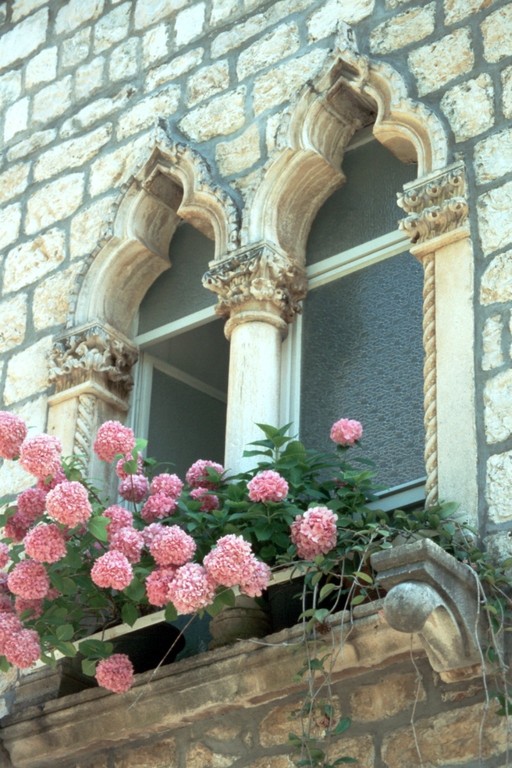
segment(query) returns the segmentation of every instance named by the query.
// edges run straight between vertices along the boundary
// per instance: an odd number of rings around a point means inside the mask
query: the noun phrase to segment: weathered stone
[[[301,57],[292,60],[260,76],[255,83],[253,100],[254,110],[257,115],[269,108],[274,107],[289,100],[301,90],[306,82],[317,74],[322,67],[328,54],[328,50],[316,49]]]
[[[143,66],[144,72],[156,62],[169,56],[169,29],[167,24],[162,24],[151,30],[144,35],[143,42]]]
[[[365,736],[354,738],[344,738],[336,741],[330,745],[327,751],[329,761],[333,761],[345,757],[350,757],[356,760],[357,765],[364,766],[371,766],[375,765],[375,748],[371,736]]]
[[[28,113],[29,99],[25,97],[16,102],[6,110],[4,128],[4,137],[5,141],[8,141],[18,133],[22,132],[27,128],[28,122]]]
[[[484,390],[484,403],[486,438],[489,443],[496,443],[507,439],[512,433],[512,410],[510,406],[512,399],[512,370],[508,370],[500,373],[487,381]]]
[[[191,139],[197,141],[205,141],[216,136],[228,135],[240,129],[245,124],[245,88],[240,88],[235,91],[213,99],[206,104],[192,110],[179,122],[180,129]]]
[[[28,15],[47,3],[47,0],[15,0],[12,9],[12,21],[16,22]]]
[[[189,79],[187,87],[187,100],[189,105],[193,105],[202,100],[208,98],[221,91],[226,89],[229,85],[229,67],[227,61],[221,61],[200,70]]]
[[[424,687],[414,674],[391,674],[368,685],[361,685],[353,692],[350,698],[354,720],[369,722],[391,717],[413,706],[416,701],[423,701],[427,698]]]
[[[67,320],[75,287],[76,269],[69,269],[58,273],[39,283],[34,293],[33,314],[34,328],[39,331],[48,328],[64,324]]]
[[[100,18],[94,28],[94,52],[99,53],[111,47],[116,43],[124,39],[128,34],[130,18],[131,2],[126,2]]]
[[[52,81],[56,78],[57,70],[57,47],[56,46],[42,50],[38,55],[29,60],[27,64],[25,78],[26,86],[30,88],[41,83]]]
[[[163,19],[168,17],[175,11],[187,5],[188,0],[137,0],[134,13],[134,25],[135,29],[143,29],[150,26]]]
[[[502,90],[503,110],[505,117],[510,118],[512,117],[512,66],[503,69],[501,77],[502,77]]]
[[[492,62],[497,62],[512,54],[512,7],[509,3],[501,8],[488,15],[481,24],[481,28],[484,45],[484,56],[487,61]]]
[[[237,66],[237,73],[240,80],[256,72],[273,64],[294,53],[299,47],[299,32],[296,24],[285,24],[275,29],[267,35],[259,39],[240,54]]]
[[[88,57],[90,49],[91,31],[91,27],[84,27],[71,37],[62,41],[61,56],[61,62],[64,67],[75,67]]]
[[[474,153],[476,177],[478,182],[483,183],[489,182],[501,177],[508,173],[512,167],[512,129],[506,129],[490,135],[478,143],[475,147]]]
[[[13,356],[8,362],[4,392],[4,401],[7,406],[31,396],[39,395],[49,387],[48,378],[48,364],[52,341],[50,336],[37,342],[21,352]]]
[[[197,744],[190,747],[187,753],[186,762],[187,768],[228,768],[238,761],[239,755],[225,755],[215,752],[202,744]]]
[[[98,201],[87,207],[72,218],[70,237],[70,257],[73,259],[89,254],[94,251],[104,234],[111,216],[116,196],[111,196],[102,198]]]
[[[205,17],[205,4],[201,2],[179,12],[176,17],[175,26],[175,37],[176,47],[182,47],[201,35],[204,27]]]
[[[295,768],[296,764],[291,758],[285,755],[275,755],[257,759],[248,764],[247,763],[247,768]]]
[[[0,208],[0,250],[14,242],[17,238],[19,233],[21,217],[21,208],[19,204],[14,204],[6,207]]]
[[[73,31],[87,21],[93,20],[99,17],[103,9],[104,4],[104,0],[90,0],[86,3],[81,0],[70,0],[67,4],[58,11],[55,22],[55,30],[57,34],[67,34]]]
[[[494,455],[489,458],[487,464],[486,495],[489,511],[490,520],[495,523],[502,523],[512,520],[512,497],[510,490],[512,483],[512,451]]]
[[[36,181],[47,179],[67,169],[81,166],[96,156],[99,151],[110,139],[113,129],[111,123],[106,123],[94,131],[58,145],[39,156],[34,168],[34,177]]]
[[[32,239],[28,242],[18,245],[7,254],[3,271],[3,292],[9,292],[16,291],[35,282],[49,272],[53,271],[65,259],[65,240],[64,233],[58,229],[53,229]]]
[[[131,86],[127,85],[119,89],[113,98],[103,98],[92,102],[63,123],[59,134],[64,138],[82,131],[102,119],[123,108],[129,101],[133,94]]]
[[[69,75],[64,78],[49,85],[45,88],[37,92],[34,97],[32,117],[35,122],[48,122],[60,116],[72,103],[71,93],[72,83],[72,77]]]
[[[42,9],[20,22],[11,30],[2,34],[2,44],[0,47],[0,69],[8,68],[16,62],[27,59],[32,54],[45,42],[46,38],[48,23],[48,17],[49,13],[48,9]]]
[[[431,2],[421,7],[417,6],[395,16],[378,26],[370,35],[370,47],[373,53],[385,54],[404,47],[414,42],[422,40],[434,31],[435,23],[435,3]]]
[[[103,81],[103,75],[105,67],[105,60],[103,56],[99,56],[78,69],[75,74],[75,95],[78,100],[89,98],[101,88]]]
[[[91,196],[96,196],[108,190],[121,186],[138,168],[147,152],[147,136],[142,136],[135,141],[123,146],[111,153],[103,156],[94,161],[91,167],[89,186]]]
[[[116,755],[114,759],[113,768],[178,768],[179,764],[179,758],[176,752],[176,741],[172,738],[168,738],[153,744],[146,744],[142,747],[129,749],[130,751],[120,755]]]
[[[226,20],[231,20],[235,14],[239,11],[239,5],[238,0],[212,0],[212,8],[210,18],[210,25],[214,26],[221,23]]]
[[[486,371],[494,369],[501,366],[504,362],[504,358],[502,349],[503,321],[500,315],[495,315],[486,319],[483,330],[483,341],[482,370]]]
[[[257,125],[253,125],[239,137],[228,142],[220,142],[216,147],[216,160],[221,174],[227,176],[249,168],[257,162],[260,158],[260,135]]]
[[[136,38],[130,38],[123,44],[115,48],[111,56],[109,66],[109,79],[113,81],[134,77],[138,69],[138,52],[139,40]]]
[[[375,0],[356,0],[353,2],[347,3],[342,0],[329,0],[324,5],[313,14],[308,21],[308,36],[311,43],[324,38],[336,32],[340,19],[349,24],[355,24],[368,17],[373,11]]]
[[[27,187],[30,163],[20,163],[20,164],[9,166],[5,172],[0,175],[0,205],[11,199],[24,192]]]
[[[155,125],[160,117],[166,118],[174,113],[178,105],[181,91],[178,85],[170,86],[153,95],[147,97],[139,102],[133,107],[125,112],[123,116],[123,120],[118,124],[117,133],[117,137],[121,139]]]
[[[477,203],[480,236],[484,253],[489,254],[504,247],[512,241],[512,218],[509,213],[512,208],[512,182],[508,182],[497,188],[490,190],[479,197]]]
[[[17,71],[9,72],[0,77],[0,110],[4,110],[9,105],[15,102],[21,94],[21,74],[18,70]]]
[[[145,83],[145,90],[150,91],[186,73],[201,63],[204,53],[203,48],[197,48],[173,59],[168,63],[149,71]]]
[[[512,251],[507,251],[495,257],[487,268],[482,278],[481,286],[480,299],[481,303],[486,304],[505,302],[512,302]]]
[[[448,119],[457,141],[463,141],[479,134],[491,127],[494,121],[493,92],[492,81],[486,73],[474,79],[460,84],[447,91],[441,101],[441,108]]]
[[[469,29],[458,29],[451,34],[437,40],[433,43],[421,47],[411,52],[408,59],[410,70],[415,75],[418,85],[418,91],[420,95],[429,93],[443,87],[454,78],[471,71],[474,63],[474,57]]]
[[[258,14],[237,25],[233,28],[221,33],[212,41],[211,52],[214,59],[220,58],[230,51],[242,45],[245,41],[258,34],[269,25],[267,20],[262,14]]]
[[[481,10],[489,7],[495,0],[444,0],[445,20],[447,24],[452,24],[462,20],[469,16],[477,13]]]
[[[56,131],[53,129],[32,133],[27,139],[16,144],[7,151],[7,159],[11,162],[27,156],[44,146],[50,143],[56,136]]]
[[[26,294],[19,294],[16,296],[0,302],[0,353],[5,352],[19,345],[24,341],[27,315],[27,298]]]
[[[84,185],[84,173],[75,173],[64,176],[46,186],[32,195],[27,204],[27,216],[25,222],[25,230],[27,234],[32,234],[56,222],[66,218],[78,208],[82,200]]]

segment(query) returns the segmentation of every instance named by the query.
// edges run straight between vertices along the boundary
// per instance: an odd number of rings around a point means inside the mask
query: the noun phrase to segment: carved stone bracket
[[[482,658],[478,637],[483,628],[483,618],[480,613],[480,595],[476,576],[470,567],[458,562],[430,539],[422,539],[372,555],[371,562],[378,574],[378,584],[388,591],[383,604],[384,615],[390,626],[399,631],[411,634],[417,633],[433,668],[448,682],[479,674]]]
[[[52,352],[50,367],[50,380],[56,383],[56,392],[61,392],[91,379],[100,384],[108,391],[122,399],[126,399],[133,386],[132,369],[138,357],[137,349],[123,336],[106,324],[93,323],[72,329],[55,340]]]
[[[288,324],[301,310],[300,301],[306,296],[307,280],[304,268],[294,263],[285,253],[268,243],[262,242],[240,250],[228,258],[218,263],[212,262],[209,271],[203,276],[203,285],[217,294],[220,299],[216,309],[217,313],[225,317],[244,310],[255,310],[255,314],[251,312],[252,319],[257,319],[257,311],[260,307],[268,313],[272,312]]]
[[[466,198],[466,182],[464,165],[461,161],[444,169],[404,186],[404,192],[398,195],[398,204],[408,215],[399,222],[399,228],[409,236],[414,246],[429,242],[429,250],[433,250],[431,240],[442,237],[443,244],[468,234],[468,206]],[[414,255],[421,255],[421,249],[413,249]]]

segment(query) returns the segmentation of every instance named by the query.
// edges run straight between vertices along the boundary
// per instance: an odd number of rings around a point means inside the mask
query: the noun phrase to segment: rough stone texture
[[[27,64],[25,76],[26,87],[30,87],[47,82],[55,79],[57,74],[57,46],[42,50],[39,54],[29,60]]]
[[[187,5],[187,0],[137,0],[134,11],[134,25],[135,29],[143,29],[156,23],[169,15],[169,12],[175,11]]]
[[[324,49],[318,49],[267,72],[256,80],[254,87],[254,95],[253,99],[254,109],[256,115],[291,98],[301,90],[304,84],[318,72],[325,60],[327,53]]]
[[[135,37],[127,41],[113,51],[110,59],[109,70],[109,79],[115,81],[125,79],[130,79],[135,77],[138,69],[138,57],[137,53],[139,42]]]
[[[460,21],[477,12],[490,6],[495,0],[444,0],[445,19],[447,24],[451,24]]]
[[[70,234],[70,255],[72,259],[92,253],[102,238],[107,227],[107,223],[111,218],[116,196],[107,196],[87,207],[73,218]]]
[[[219,169],[222,174],[227,176],[241,171],[250,167],[260,159],[260,138],[257,126],[253,125],[239,137],[229,142],[220,142],[216,148],[216,158]]]
[[[74,67],[88,57],[90,49],[91,37],[91,28],[85,27],[68,39],[63,40],[61,48],[61,62],[64,67]]]
[[[238,90],[213,99],[206,104],[191,110],[179,123],[180,129],[191,139],[195,141],[205,141],[217,136],[228,135],[238,130],[245,124],[245,88],[239,88]]]
[[[14,242],[18,236],[20,229],[21,213],[20,204],[14,204],[0,209],[0,250]]]
[[[341,19],[348,24],[355,24],[370,16],[374,8],[375,0],[355,0],[347,4],[344,0],[328,0],[323,6],[313,13],[308,21],[308,36],[311,43],[322,39],[335,32]]]
[[[0,77],[0,108],[1,110],[5,109],[8,105],[13,103],[21,94],[21,74],[18,70],[12,72],[8,72]]]
[[[22,132],[27,128],[28,122],[28,114],[29,100],[25,97],[16,102],[7,109],[5,117],[4,134],[5,141],[8,141],[18,133]]]
[[[512,219],[510,215],[512,204],[512,182],[508,182],[500,187],[491,190],[480,196],[477,203],[480,235],[484,253],[488,254],[501,248],[512,242]]]
[[[27,296],[24,294],[18,294],[17,296],[0,302],[0,353],[5,352],[19,345],[24,340],[25,334],[27,311]]]
[[[145,71],[157,61],[165,58],[169,59],[169,30],[168,25],[163,24],[145,33],[143,40],[143,66]]]
[[[237,66],[237,75],[241,81],[248,76],[279,61],[295,52],[299,47],[299,32],[296,24],[287,24],[277,28],[241,52]]]
[[[203,48],[197,48],[173,59],[168,63],[149,71],[145,83],[145,90],[150,91],[170,80],[176,79],[201,63],[204,53]]]
[[[268,757],[264,757],[251,762],[248,766],[248,768],[295,768],[295,762],[287,756],[272,756]]]
[[[35,123],[47,123],[60,116],[72,104],[72,77],[69,75],[63,79],[49,85],[35,94],[34,99],[32,116]]]
[[[512,496],[510,493],[510,489],[512,482],[512,451],[494,455],[490,457],[487,463],[486,494],[490,520],[496,523],[503,523],[512,520]]]
[[[373,53],[384,54],[402,48],[414,42],[422,40],[433,32],[435,24],[435,3],[431,2],[423,7],[413,7],[383,23],[373,30],[370,36],[370,46]]]
[[[81,0],[70,0],[65,6],[58,11],[55,22],[55,30],[57,34],[71,32],[85,22],[98,18],[104,7],[104,0],[90,0],[86,4]]]
[[[94,131],[61,144],[40,155],[34,167],[34,179],[38,181],[50,178],[69,168],[75,168],[83,165],[97,155],[100,149],[109,141],[113,129],[111,123],[106,123]]]
[[[90,193],[93,197],[111,189],[121,186],[130,176],[147,154],[148,139],[143,136],[125,145],[107,155],[102,156],[93,162],[91,169],[89,187]]]
[[[50,143],[56,137],[56,131],[52,129],[32,133],[27,139],[20,142],[7,151],[7,159],[11,162],[30,155],[38,149]]]
[[[8,362],[4,392],[4,401],[6,405],[10,405],[26,398],[38,395],[48,389],[48,361],[52,342],[51,338],[46,338],[37,342],[21,352],[13,356]]]
[[[373,683],[359,687],[351,696],[351,705],[355,719],[363,721],[374,721],[390,717],[408,708],[412,707],[415,701],[425,701],[426,693],[421,681],[417,680],[416,675],[412,674],[395,674],[380,678]]]
[[[444,87],[448,82],[461,75],[470,72],[473,67],[474,61],[470,31],[466,29],[458,29],[453,33],[411,52],[408,58],[409,66],[417,81],[419,94],[423,95]]]
[[[150,96],[138,102],[136,106],[124,112],[123,120],[118,124],[117,133],[118,139],[122,139],[133,134],[156,124],[159,117],[168,117],[174,113],[178,105],[180,96],[180,88],[177,86],[169,86],[169,87],[152,96]]]
[[[124,39],[128,34],[131,6],[131,2],[126,2],[101,18],[94,27],[94,44],[93,49],[95,53],[99,53],[111,47],[116,43]]]
[[[495,11],[485,18],[481,25],[481,29],[484,43],[484,56],[487,61],[492,62],[497,62],[512,54],[512,5],[506,4],[505,6]]]
[[[43,9],[25,19],[9,32],[5,32],[2,36],[2,44],[0,48],[0,69],[6,68],[19,61],[27,58],[38,49],[41,44],[45,42],[47,31],[49,14],[48,9]]]
[[[84,173],[75,173],[60,177],[55,181],[48,184],[32,195],[27,204],[27,214],[25,222],[25,230],[27,234],[32,234],[56,222],[66,218],[78,208],[82,200],[84,185]]]
[[[500,442],[508,438],[512,433],[512,410],[510,407],[512,400],[512,370],[508,370],[497,374],[496,376],[486,382],[484,393],[485,423],[487,439],[489,443],[495,443]]]
[[[187,101],[189,105],[193,105],[222,91],[229,87],[229,66],[227,61],[222,61],[201,69],[188,80]]]
[[[176,752],[176,741],[172,738],[160,741],[155,744],[147,744],[141,747],[132,749],[124,754],[115,757],[113,768],[178,768],[179,762]]]
[[[502,79],[502,87],[503,89],[502,94],[503,110],[505,117],[512,118],[512,66],[503,69],[501,77]]]
[[[75,74],[75,95],[78,100],[82,100],[90,97],[100,89],[103,81],[103,74],[105,67],[105,57],[99,56],[78,69]]]
[[[58,273],[45,281],[39,283],[34,295],[33,317],[34,327],[38,331],[64,324],[67,320],[70,308],[70,303],[75,289],[76,277],[76,270],[71,269]]]
[[[501,315],[495,315],[486,319],[483,331],[483,341],[482,370],[487,371],[500,367],[504,362],[504,357],[502,349],[502,339],[504,326]]]
[[[212,0],[212,9],[210,17],[210,22],[212,26],[214,26],[233,17],[233,16],[238,10],[238,0]]]
[[[63,124],[60,131],[60,137],[66,138],[86,129],[103,118],[108,116],[122,108],[129,102],[132,92],[130,86],[123,86],[116,94],[114,98],[99,99],[89,104],[66,121]]]
[[[20,163],[9,167],[8,166],[7,170],[0,174],[0,205],[24,192],[27,187],[28,181],[28,176],[30,169],[30,164],[26,163]]]
[[[179,12],[176,17],[175,26],[175,39],[176,45],[180,47],[189,43],[200,35],[203,30],[205,19],[205,4],[201,2]]]
[[[16,22],[28,15],[47,3],[47,0],[15,0],[14,5],[13,3],[12,18],[13,22]]]
[[[331,761],[346,757],[350,757],[356,760],[356,765],[363,766],[371,766],[375,765],[375,749],[372,737],[369,735],[364,737],[354,738],[344,738],[334,743],[327,751],[328,756]]]
[[[215,752],[202,744],[198,744],[193,746],[188,750],[186,760],[187,768],[228,768],[238,761],[239,755],[235,756],[223,755]]]
[[[480,296],[480,300],[483,304],[487,304],[512,301],[512,251],[507,251],[496,256],[487,268],[482,278]]]
[[[36,281],[59,266],[65,258],[65,242],[64,233],[58,229],[52,229],[31,239],[27,242],[17,246],[7,254],[3,271],[3,292],[9,292],[16,291]]]
[[[475,147],[474,155],[476,175],[478,182],[485,183],[492,181],[501,177],[510,172],[512,165],[512,129],[506,129],[497,133],[490,135],[478,143]]]
[[[494,121],[494,113],[493,100],[494,96],[491,78],[486,73],[476,78],[456,86],[446,92],[441,101],[441,107],[452,128],[456,141],[463,141],[473,137],[483,132],[492,126]],[[479,104],[479,108],[475,110],[475,104]]]

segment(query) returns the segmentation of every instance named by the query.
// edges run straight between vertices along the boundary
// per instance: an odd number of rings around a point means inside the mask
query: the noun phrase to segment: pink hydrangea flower
[[[25,550],[27,555],[37,562],[55,563],[62,559],[66,554],[66,540],[64,534],[56,524],[49,524],[41,523],[27,532],[24,541]]]
[[[19,494],[17,501],[17,513],[20,519],[24,521],[28,526],[36,521],[38,517],[43,516],[45,509],[47,492],[38,487],[34,487],[26,489]]]
[[[4,531],[5,537],[19,543],[23,540],[29,528],[29,524],[17,513],[16,513],[8,519],[4,527]]]
[[[5,542],[0,542],[0,568],[4,568],[9,561],[10,557],[10,551],[8,546]]]
[[[48,493],[46,500],[46,509],[49,516],[54,520],[72,528],[82,523],[86,523],[92,514],[92,508],[89,501],[87,489],[78,481],[64,481],[58,485]]]
[[[6,594],[2,593],[0,596],[0,613],[5,612],[12,613],[13,608],[13,604],[11,598]],[[18,599],[20,598],[15,598]]]
[[[26,669],[31,667],[40,658],[41,650],[38,633],[34,630],[22,628],[17,632],[7,637],[4,644],[4,654],[8,662],[21,669]]]
[[[361,423],[357,420],[345,419],[340,419],[332,425],[330,432],[330,439],[341,446],[352,446],[356,442],[362,438],[363,430]]]
[[[149,604],[159,607],[165,607],[169,602],[168,592],[170,584],[174,578],[176,573],[176,568],[171,566],[156,569],[150,573],[146,579],[146,592]]]
[[[10,591],[16,595],[28,599],[35,599],[44,598],[47,594],[50,587],[48,575],[43,564],[30,560],[23,560],[16,564],[8,576],[7,584]]]
[[[126,654],[114,654],[108,658],[101,660],[97,666],[95,676],[97,681],[100,686],[115,693],[123,693],[129,690],[133,683],[134,679],[134,671],[132,663]]]
[[[43,434],[30,438],[26,438],[20,448],[20,465],[29,473],[40,479],[55,476],[61,467],[61,455],[62,447],[58,438],[50,435]]]
[[[109,541],[120,530],[127,527],[132,529],[133,525],[133,514],[128,510],[118,505],[112,505],[103,512],[103,516],[109,518],[111,522],[107,523],[107,534]]]
[[[99,427],[93,447],[97,456],[103,461],[110,463],[119,455],[125,456],[129,456],[132,452],[135,446],[135,437],[132,429],[123,425],[117,421],[106,421]]]
[[[196,544],[193,538],[178,526],[174,525],[169,527],[165,527],[153,540],[150,545],[149,549],[157,564],[161,566],[181,566],[191,560],[195,553],[196,549]]]
[[[209,512],[213,511],[219,508],[220,504],[218,497],[206,488],[202,487],[192,488],[189,496],[194,500],[201,501],[200,511]]]
[[[251,544],[241,537],[234,534],[229,534],[220,538],[213,549],[204,557],[203,564],[211,579],[219,585],[230,587],[238,585],[244,582],[248,567],[248,563],[252,561],[253,555]]]
[[[39,479],[35,487],[39,489],[46,493],[54,487],[67,479],[63,469],[60,468],[53,477],[49,478]]]
[[[132,460],[132,456],[126,456],[118,460],[115,471],[117,476],[121,479],[125,479],[133,474],[143,474],[143,457],[139,452],[137,459],[137,468],[134,472],[130,472],[126,471],[125,466],[126,462]]]
[[[132,475],[129,475],[119,483],[119,495],[127,501],[131,501],[135,503],[139,503],[147,496],[149,488],[149,483],[145,475],[136,474]]]
[[[166,526],[160,523],[150,523],[147,527],[143,529],[142,533],[144,538],[145,546],[149,549],[152,543],[156,537],[161,535],[166,529]]]
[[[177,503],[174,497],[169,496],[162,492],[157,492],[149,497],[142,508],[140,514],[142,519],[147,523],[151,523],[173,514],[177,508]]]
[[[179,497],[182,491],[184,484],[176,474],[162,473],[153,478],[150,487],[150,494],[155,494],[162,493],[175,499]]]
[[[27,428],[23,419],[15,414],[5,411],[0,411],[0,458],[9,459],[15,459],[19,455],[21,445],[25,439],[27,434]]]
[[[287,496],[289,488],[288,484],[284,478],[276,472],[272,470],[265,470],[254,476],[248,483],[249,499],[254,502],[276,502],[281,501]]]
[[[336,514],[326,507],[321,506],[308,509],[303,515],[297,516],[291,526],[291,540],[296,545],[298,556],[303,559],[310,560],[318,555],[328,553],[336,544],[337,539]]]
[[[224,467],[221,465],[213,461],[200,459],[196,461],[187,471],[186,476],[187,483],[192,487],[202,487],[210,489],[215,489],[218,485],[218,483],[212,480],[208,474],[208,468],[221,475],[224,471]]]
[[[132,580],[133,576],[133,571],[130,563],[126,556],[120,552],[116,551],[108,551],[96,560],[91,570],[91,580],[98,586],[104,588],[112,588],[121,591],[128,587]]]
[[[128,560],[132,563],[137,563],[141,560],[141,555],[144,544],[144,538],[141,532],[129,527],[123,527],[116,532],[110,539],[110,551],[118,551],[125,555]]]
[[[16,614],[20,616],[25,613],[28,613],[28,619],[37,619],[43,614],[43,599],[38,599],[30,600],[17,596],[15,600],[14,606]]]
[[[243,576],[243,580],[240,584],[240,591],[251,597],[256,597],[261,596],[262,592],[267,589],[271,578],[271,569],[267,564],[254,557],[248,562],[248,566]]]
[[[18,616],[13,613],[2,612],[0,615],[0,654],[4,655],[6,641],[12,636],[20,632],[24,628]]]
[[[196,563],[187,563],[177,569],[175,576],[169,585],[168,592],[168,600],[172,602],[179,614],[190,614],[208,606],[213,602],[215,595],[215,585],[204,568]]]

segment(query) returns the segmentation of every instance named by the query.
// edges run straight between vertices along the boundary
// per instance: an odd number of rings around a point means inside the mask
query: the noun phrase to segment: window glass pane
[[[158,278],[148,291],[140,306],[138,333],[143,333],[204,308],[215,304],[217,299],[216,295],[202,286],[201,278],[208,268],[208,262],[214,258],[214,243],[190,225],[183,223],[178,228],[170,244],[170,255],[171,267]]]
[[[311,264],[394,230],[400,217],[400,210],[396,203],[396,193],[400,191],[404,183],[417,178],[416,165],[407,165],[400,162],[386,149],[376,141],[372,141],[345,153],[342,167],[347,179],[343,187],[336,191],[322,206],[311,228],[307,246],[306,261]]]
[[[333,450],[328,436],[331,423],[342,417],[358,419],[364,428],[363,453],[374,461],[378,468],[377,480],[384,487],[389,488],[424,476],[423,448],[424,444],[423,425],[422,266],[408,253],[378,263],[311,291],[305,303],[302,346],[301,435],[307,444],[319,449]]]

